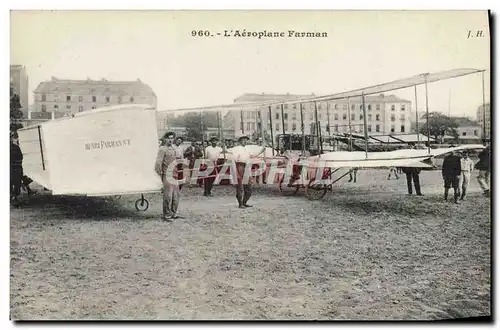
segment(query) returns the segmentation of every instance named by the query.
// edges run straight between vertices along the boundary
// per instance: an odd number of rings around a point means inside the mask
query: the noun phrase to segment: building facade
[[[382,95],[365,97],[366,111],[367,130],[369,135],[380,135],[394,133],[410,133],[411,125],[411,102],[392,95]],[[364,134],[363,104],[361,97],[348,99],[317,102],[317,120],[320,126],[322,136],[353,132],[351,133]],[[225,116],[223,122],[225,128],[231,128],[237,135],[243,133],[249,135],[260,132],[261,122],[266,132],[271,132],[271,123],[269,119],[269,106],[261,109],[253,110],[229,111]],[[301,134],[301,112],[298,104],[283,104],[283,115],[280,104],[271,108],[272,128],[274,134]],[[245,94],[235,100],[235,103],[260,102],[274,100],[283,100],[308,96],[302,95],[250,94]],[[313,101],[308,103],[302,103],[302,111],[305,134],[316,134],[315,123],[315,105]]]
[[[135,81],[110,81],[105,79],[97,80],[66,80],[53,77],[51,80],[42,82],[38,85],[34,92],[34,112],[51,112],[72,114],[96,108],[122,104],[148,104],[154,107],[157,107],[157,99],[156,95],[150,86],[138,79]]]
[[[19,95],[21,105],[23,114],[26,119],[29,107],[29,81],[27,73],[25,67],[21,65],[10,65],[10,83],[13,88],[15,94]]]
[[[491,115],[490,102],[486,103],[484,107],[482,106],[484,105],[479,106],[476,113],[476,119],[481,128],[481,134],[480,136],[484,138],[484,132],[486,132],[486,138],[490,140],[491,134]]]

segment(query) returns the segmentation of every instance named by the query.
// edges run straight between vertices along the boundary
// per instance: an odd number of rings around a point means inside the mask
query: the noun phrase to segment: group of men
[[[459,198],[463,201],[466,197],[468,187],[473,170],[477,169],[479,173],[477,178],[485,196],[489,197],[490,195],[489,183],[490,169],[490,148],[489,144],[484,148],[478,156],[479,160],[475,165],[469,156],[469,152],[467,151],[451,153],[444,158],[442,169],[442,174],[444,182],[444,200],[448,201],[448,193],[450,188],[454,188],[454,202],[459,204]]]
[[[155,171],[160,177],[163,183],[163,220],[170,221],[179,218],[178,209],[180,198],[180,191],[182,187],[182,182],[191,182],[193,172],[204,171],[204,177],[197,179],[200,184],[200,179],[204,187],[204,196],[210,197],[214,182],[225,160],[220,155],[224,153],[236,155],[235,165],[237,177],[236,188],[236,196],[239,208],[245,208],[252,207],[248,203],[252,193],[251,182],[243,182],[246,160],[256,156],[265,151],[265,147],[257,154],[251,154],[246,147],[249,140],[249,136],[242,136],[237,139],[238,146],[233,147],[233,141],[228,141],[220,146],[218,145],[219,139],[215,137],[210,139],[210,144],[203,149],[198,142],[193,141],[190,147],[184,148],[182,145],[183,141],[182,137],[176,137],[175,133],[171,132],[167,132],[162,138],[158,152],[155,167]],[[199,169],[195,169],[196,160],[203,157],[205,163]],[[183,160],[187,160],[189,165],[185,166]],[[173,167],[170,165],[175,162]]]

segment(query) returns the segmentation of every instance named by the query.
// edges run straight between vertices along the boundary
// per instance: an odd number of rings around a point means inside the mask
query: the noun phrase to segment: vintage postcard
[[[491,320],[491,57],[491,14],[488,10],[465,11],[361,10],[131,11],[12,11],[10,17],[10,314],[12,320],[296,320]]]

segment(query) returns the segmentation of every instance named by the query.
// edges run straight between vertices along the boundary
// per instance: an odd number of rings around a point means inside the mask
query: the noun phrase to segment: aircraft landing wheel
[[[282,181],[284,181],[284,179],[283,177],[280,181],[279,185],[279,189],[282,195],[287,196],[292,196],[296,195],[299,189],[299,185],[297,184],[286,184]]]
[[[312,181],[306,186],[305,191],[305,193],[307,197],[311,200],[318,200],[324,197],[326,194],[328,190],[328,185],[326,184],[321,183],[316,183]]]
[[[143,197],[139,199],[135,202],[135,207],[137,211],[146,211],[149,207],[149,201]]]

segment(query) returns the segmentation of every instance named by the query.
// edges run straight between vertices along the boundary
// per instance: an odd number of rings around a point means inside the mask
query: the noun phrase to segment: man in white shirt
[[[246,146],[249,140],[248,136],[244,135],[239,137],[238,140],[239,146],[232,148],[231,153],[236,157],[234,157],[236,164],[237,173],[236,196],[240,208],[253,207],[247,204],[252,194],[250,178],[248,182],[244,182],[244,177],[246,165],[246,162],[250,160],[250,158],[255,157],[265,152],[265,146],[259,153],[252,155]]]
[[[217,169],[218,161],[220,156],[223,151],[222,147],[217,146],[218,138],[214,137],[210,139],[211,145],[207,146],[205,149],[206,160],[209,161],[213,168],[213,169],[207,176],[204,180],[204,196],[208,197],[212,196],[211,191],[218,172]]]
[[[466,196],[466,192],[470,181],[472,170],[473,172],[474,166],[474,162],[469,158],[468,153],[469,152],[465,151],[463,153],[462,151],[461,166],[461,173],[459,182],[459,186],[461,189],[461,200],[464,200]]]
[[[173,147],[175,151],[175,157],[178,161],[184,158],[184,147],[182,144],[184,140],[182,136],[178,136],[175,138],[175,142],[173,146]],[[184,164],[181,163],[177,165],[178,176],[178,180],[183,180],[184,178]],[[181,189],[183,185],[181,183],[179,186],[179,190]]]

